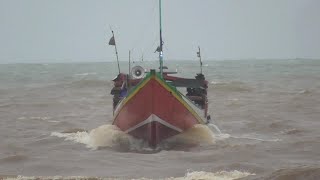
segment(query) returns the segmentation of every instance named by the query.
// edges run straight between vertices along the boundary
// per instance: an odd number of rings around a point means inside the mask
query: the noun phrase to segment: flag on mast
[[[158,46],[154,53],[158,52],[162,51],[161,50],[160,46]]]
[[[198,47],[199,52],[198,50],[197,54],[197,58],[198,57],[200,61],[200,65],[202,66],[201,56],[200,47]]]
[[[109,45],[111,45],[115,47],[115,49],[117,61],[119,73],[120,75],[120,68],[118,55],[117,46],[116,45],[114,33],[112,29],[110,28],[112,32],[112,36],[109,41]]]
[[[114,35],[110,38],[109,43],[109,45],[111,45],[115,46],[116,45]]]

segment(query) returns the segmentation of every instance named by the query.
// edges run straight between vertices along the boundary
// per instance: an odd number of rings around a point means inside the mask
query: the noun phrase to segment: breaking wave
[[[311,94],[314,93],[312,92],[314,91],[307,89],[302,90],[298,91],[298,94],[308,94],[306,95]]]
[[[246,177],[251,175],[255,175],[248,172],[243,172],[235,170],[233,171],[224,171],[214,172],[196,171],[192,171],[185,174],[185,176],[181,177],[173,177],[163,178],[161,179],[168,180],[213,180],[211,179],[218,180],[233,180]],[[96,177],[76,176],[71,176],[67,177],[59,176],[49,176],[45,177],[45,176],[38,177],[32,176],[34,177],[18,176],[14,176],[8,177],[2,176],[3,179],[8,180],[31,180],[42,179],[46,180],[53,179],[77,179],[82,180],[86,179],[99,180],[123,180],[124,178],[120,178],[114,177],[110,178],[104,177]],[[143,178],[138,178],[134,180],[150,180],[152,180],[153,179],[141,177]],[[126,178],[127,179],[131,179],[133,180],[132,178]]]
[[[85,73],[80,73],[74,75],[76,76],[83,76],[94,75],[98,74],[95,72],[89,72]]]
[[[27,159],[28,159],[28,157],[24,155],[10,155],[10,156],[0,159],[0,162],[18,162],[23,161]]]
[[[56,137],[63,138],[68,141],[73,141],[78,143],[85,144],[87,148],[96,149],[105,148],[107,147],[125,151],[137,151],[141,152],[148,151],[155,151],[148,147],[148,143],[140,139],[137,139],[127,134],[122,131],[117,127],[113,125],[102,125],[97,128],[92,130],[88,132],[82,129],[75,129],[67,130],[63,132],[52,132],[51,135]],[[169,149],[174,148],[178,146],[185,147],[190,147],[190,145],[207,144],[213,144],[215,141],[215,136],[212,132],[207,126],[203,125],[197,125],[185,132],[172,137],[162,142],[156,150]]]
[[[243,172],[235,170],[233,171],[221,171],[213,173],[211,172],[198,171],[188,172],[184,177],[172,178],[168,178],[168,180],[213,180],[211,179],[218,180],[232,180],[246,177],[250,175],[256,175],[247,172]]]

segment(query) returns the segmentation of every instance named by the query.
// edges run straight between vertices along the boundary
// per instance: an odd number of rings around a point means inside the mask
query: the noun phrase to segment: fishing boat
[[[202,65],[200,47],[198,48],[197,55],[199,57],[201,72],[195,75],[195,78],[186,78],[175,76],[176,72],[168,72],[166,67],[163,64],[163,44],[162,31],[161,8],[161,0],[159,0],[160,38],[159,45],[156,50],[159,54],[159,61],[160,67],[158,68],[147,70],[140,66],[134,66],[129,74],[121,73],[118,58],[118,53],[114,33],[112,30],[112,37],[108,44],[115,46],[118,65],[119,73],[113,80],[114,86],[111,91],[113,98],[113,114],[114,112],[113,124],[123,131],[137,138],[145,140],[153,148],[163,141],[171,137],[184,132],[198,124],[207,124],[210,119],[208,112],[208,103],[207,92],[208,84],[202,72]],[[182,93],[181,88],[187,91]]]

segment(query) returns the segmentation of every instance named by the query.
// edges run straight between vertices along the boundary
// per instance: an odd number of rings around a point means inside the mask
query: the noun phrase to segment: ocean
[[[112,85],[112,79],[119,73],[115,62],[87,63],[12,64],[0,64],[0,179],[154,179],[219,179],[275,179],[279,180],[296,179],[320,179],[320,60],[310,60],[296,59],[294,60],[241,60],[205,61],[203,71],[208,81],[209,112],[213,120],[209,126],[196,126],[189,131],[164,143],[156,150],[149,149],[143,141],[136,139],[125,134],[112,125],[112,96],[110,92]],[[170,69],[177,70],[183,76],[192,77],[200,71],[199,61],[168,61],[164,64]],[[157,61],[134,62],[144,68],[157,67]],[[128,72],[128,63],[121,62],[122,72]]]

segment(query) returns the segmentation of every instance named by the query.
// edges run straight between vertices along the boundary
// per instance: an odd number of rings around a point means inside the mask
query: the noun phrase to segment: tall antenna
[[[162,78],[163,72],[163,47],[162,32],[162,15],[161,8],[162,4],[161,2],[163,1],[159,0],[159,15],[160,31],[160,38],[159,53],[160,69],[160,74]]]
[[[129,76],[131,74],[130,70],[131,72],[131,51],[129,49],[129,74],[128,72]]]
[[[198,46],[197,58],[198,57],[200,61],[200,65],[201,75],[202,73],[202,64],[201,55],[200,46]]]

